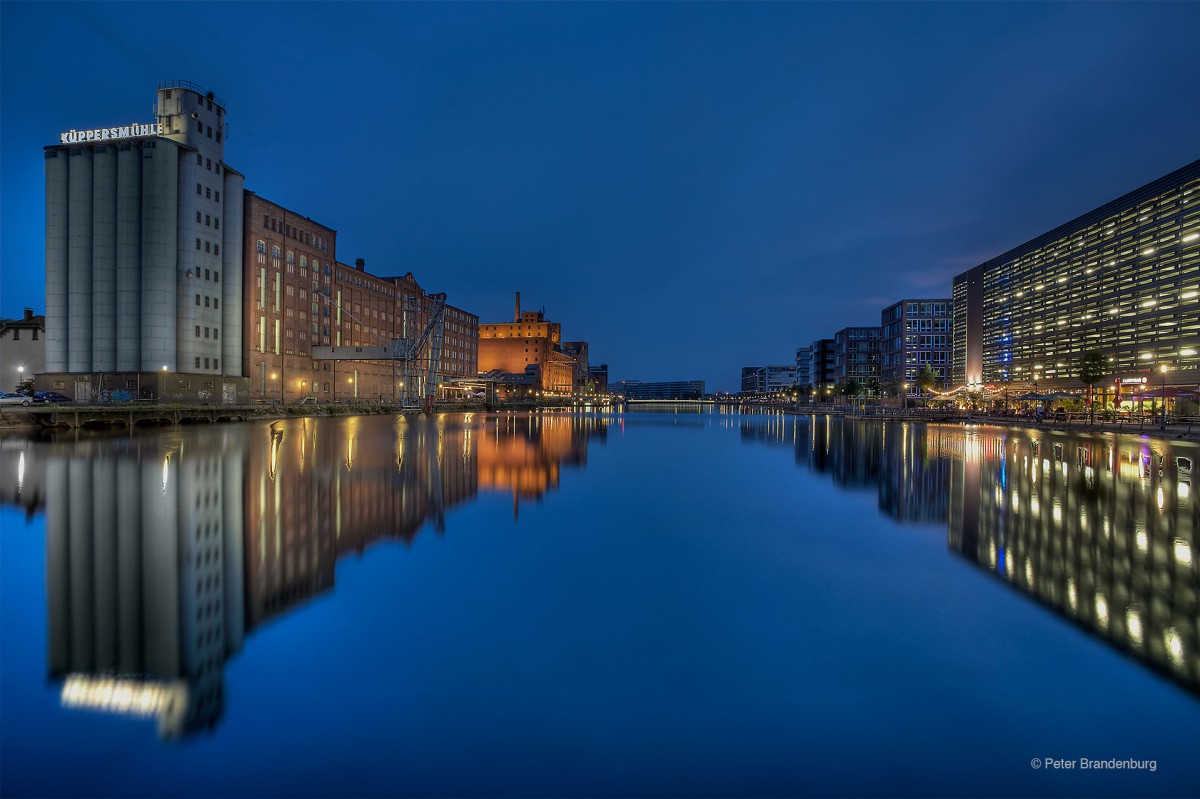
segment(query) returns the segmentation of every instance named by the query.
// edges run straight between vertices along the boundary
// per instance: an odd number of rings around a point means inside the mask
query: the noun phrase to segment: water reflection
[[[983,430],[966,434],[964,454],[952,472],[949,542],[953,551],[1142,662],[1200,693],[1200,661],[1197,657],[1200,579],[1193,553],[1200,524],[1200,509],[1192,498],[1193,469],[1200,449],[1192,444],[1114,436],[1077,437],[1054,433]]]
[[[838,417],[773,415],[762,417],[746,417],[741,421],[740,430],[743,440],[794,447],[797,465],[830,476],[834,483],[845,489],[877,490],[879,510],[891,518],[904,522],[943,523],[947,517],[949,506],[949,481],[952,459],[961,449],[961,437],[949,428],[911,424],[886,424],[878,422],[845,423]]]
[[[606,422],[598,417],[534,416],[441,416],[431,419],[368,417],[281,420],[272,423],[169,430],[117,438],[47,442],[0,441],[0,500],[46,516],[49,677],[61,683],[61,705],[157,720],[160,736],[179,737],[217,724],[224,710],[223,667],[255,629],[333,587],[337,559],[385,540],[411,541],[426,524],[442,533],[447,510],[485,491],[512,492],[514,515],[521,500],[538,499],[558,485],[564,465],[583,467],[589,439],[605,435]]]
[[[947,522],[950,550],[1193,692],[1200,693],[1200,570],[1197,559],[1200,508],[1193,498],[1195,469],[1200,452],[1196,444],[1111,435],[1075,435],[1056,431],[844,421],[838,417],[775,417],[742,420],[741,431],[744,440],[794,447],[798,465],[829,476],[843,489],[877,489],[879,510],[900,521]]]

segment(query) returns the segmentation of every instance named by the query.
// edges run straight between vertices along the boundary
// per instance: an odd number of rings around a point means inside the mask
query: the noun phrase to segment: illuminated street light
[[[1162,408],[1161,415],[1160,430],[1165,430],[1166,424],[1166,404],[1165,381],[1165,377],[1168,369],[1167,365],[1164,364],[1160,366],[1161,377],[1161,400]]]

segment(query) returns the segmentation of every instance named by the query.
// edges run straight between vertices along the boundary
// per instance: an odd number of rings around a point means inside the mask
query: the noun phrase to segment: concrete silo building
[[[242,374],[243,175],[223,162],[228,129],[225,104],[212,93],[188,82],[171,82],[158,88],[153,122],[60,133],[60,143],[46,148],[46,371],[36,379],[40,390],[57,390],[77,399],[95,401],[139,398],[199,402],[234,402],[246,400],[247,380]]]

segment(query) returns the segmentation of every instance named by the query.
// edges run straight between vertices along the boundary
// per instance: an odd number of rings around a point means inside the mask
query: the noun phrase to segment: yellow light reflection
[[[1168,656],[1175,667],[1184,667],[1185,659],[1185,653],[1182,639],[1174,628],[1167,628],[1164,632],[1164,642]]]
[[[1135,609],[1131,608],[1127,610],[1126,619],[1126,625],[1129,636],[1132,642],[1138,645],[1142,644],[1143,640],[1143,626],[1138,612]]]
[[[1096,592],[1094,601],[1095,611],[1098,624],[1102,627],[1107,628],[1109,620],[1109,615],[1107,601],[1102,593]]]
[[[1174,540],[1174,556],[1177,562],[1183,565],[1191,566],[1193,560],[1191,547],[1188,541],[1178,538]]]

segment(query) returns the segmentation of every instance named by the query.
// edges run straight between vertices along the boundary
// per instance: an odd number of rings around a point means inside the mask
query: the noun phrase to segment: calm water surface
[[[1000,428],[841,422],[829,418],[648,413],[603,416],[499,415],[309,419],[0,443],[0,791],[6,796],[365,796],[1200,795],[1199,507],[1192,493],[1200,446],[1151,439]],[[1033,769],[1031,759],[1154,761],[1154,770]]]

